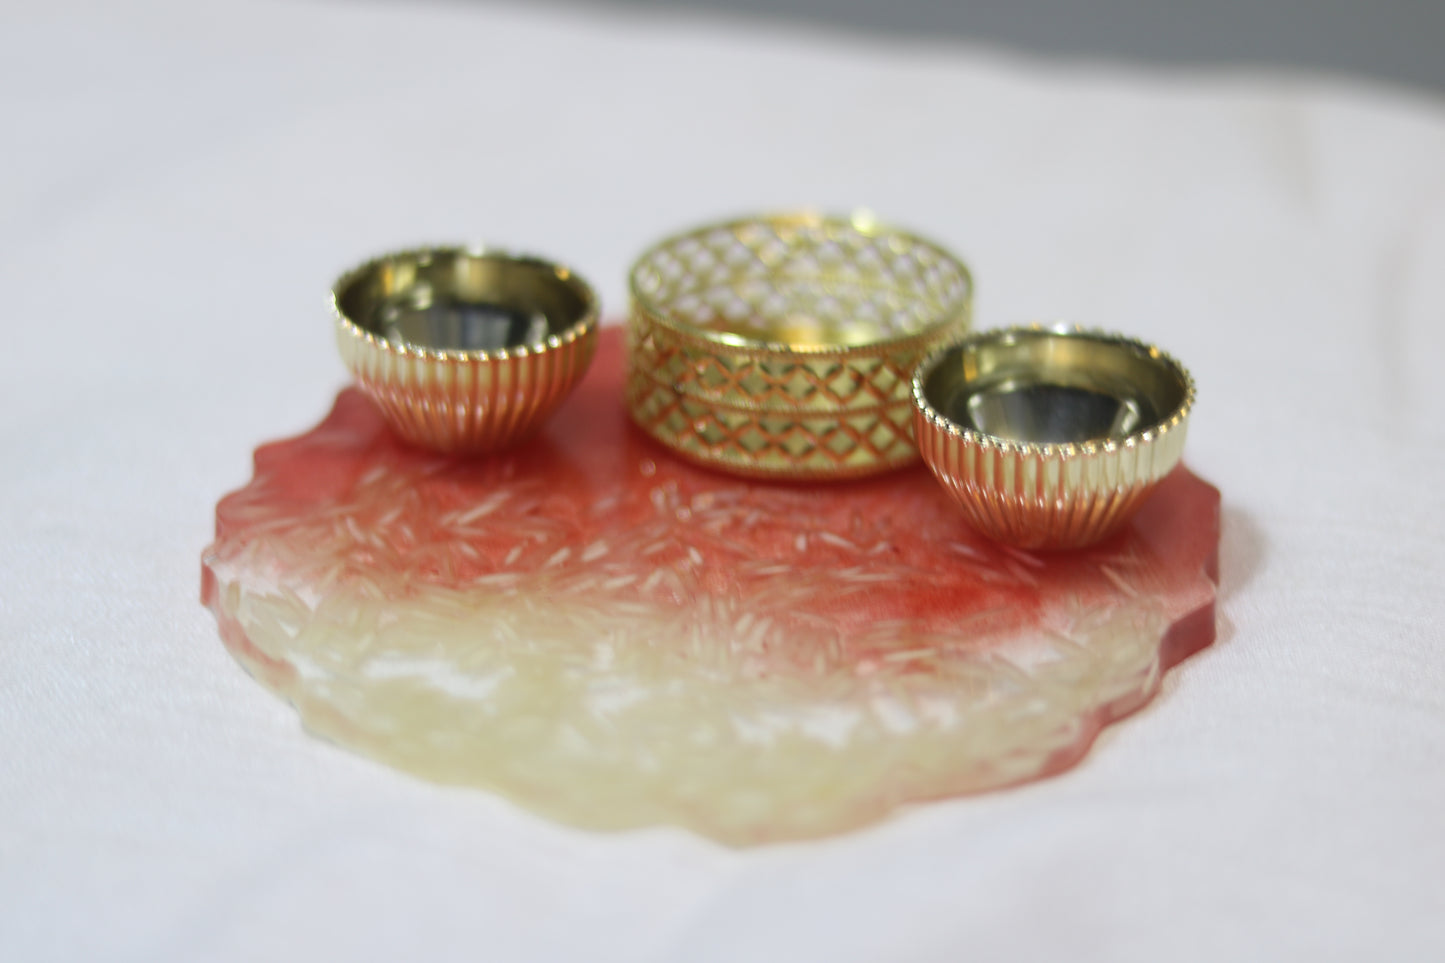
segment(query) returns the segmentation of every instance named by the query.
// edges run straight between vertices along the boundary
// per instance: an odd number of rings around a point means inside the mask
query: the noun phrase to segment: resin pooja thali
[[[808,219],[725,226],[753,254],[771,242],[835,245],[849,264],[872,245],[881,265],[825,284],[782,256],[723,255],[717,283],[742,292],[749,319],[810,316],[824,347],[794,332],[802,357],[780,357],[781,344],[724,338],[732,380],[711,378],[696,358],[707,327],[708,284],[697,286],[693,323],[676,337],[695,377],[644,378],[637,360],[659,350],[639,328],[596,330],[596,299],[572,272],[530,259],[520,282],[506,254],[436,250],[384,258],[338,285],[343,349],[359,378],[316,429],[257,450],[253,480],[217,505],[217,538],[203,558],[203,593],[229,649],[255,677],[293,703],[310,731],[421,777],[490,789],[548,816],[576,825],[609,829],[673,823],[734,846],[820,836],[866,824],[905,804],[1009,785],[1060,771],[1079,759],[1103,726],[1149,701],[1166,669],[1213,640],[1219,492],[1164,457],[1171,402],[1187,415],[1193,385],[1145,348],[1110,346],[1086,384],[989,383],[1013,418],[949,428],[958,444],[990,445],[989,427],[1085,424],[1097,439],[1017,439],[994,453],[1018,469],[1010,493],[1059,517],[1120,515],[1076,551],[1035,551],[985,537],[956,502],[982,475],[942,487],[965,457],[900,466],[895,433],[854,461],[836,478],[820,477],[814,449],[838,435],[822,419],[850,426],[855,448],[869,426],[912,424],[918,361],[961,341],[971,280],[934,248],[911,275],[887,261],[899,240],[872,226]],[[857,391],[799,391],[798,429],[778,428],[788,406],[726,406],[727,393],[801,364],[815,383],[873,384],[874,404],[856,403]],[[850,283],[887,319],[924,289],[928,308],[887,335],[848,341],[833,323],[858,307]],[[1041,423],[1017,406],[1104,393],[1124,377],[1153,387]],[[706,445],[738,458],[741,418],[773,435],[750,470],[734,471]],[[806,286],[828,292],[837,309],[798,311]],[[719,401],[686,425],[657,404],[670,391],[672,411]],[[749,287],[748,270],[781,268],[788,282]],[[1039,347],[1065,373],[1077,342]],[[790,452],[800,471],[776,472]]]

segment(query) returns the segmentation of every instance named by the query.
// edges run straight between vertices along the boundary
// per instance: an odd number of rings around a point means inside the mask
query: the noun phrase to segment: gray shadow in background
[[[1445,3],[1423,0],[1208,0],[887,0],[559,0],[562,6],[741,15],[753,21],[777,22],[904,38],[953,39],[1001,45],[1048,56],[1109,59],[1189,66],[1243,66],[1347,74],[1410,86],[1438,95],[1445,93]]]
[[[1263,570],[1268,552],[1268,542],[1263,530],[1251,516],[1240,509],[1224,504],[1221,513],[1221,535],[1219,559],[1220,582],[1216,602],[1216,645],[1229,644],[1235,633],[1235,626],[1229,615],[1229,602]]]

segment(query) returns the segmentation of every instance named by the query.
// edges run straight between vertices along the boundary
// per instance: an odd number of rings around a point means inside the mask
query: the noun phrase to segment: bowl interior
[[[631,273],[634,299],[650,313],[734,343],[814,347],[855,346],[911,336],[965,318],[972,286],[964,265],[935,245],[904,233],[831,218],[799,217],[749,220],[706,229],[665,241],[642,256]]]
[[[338,310],[362,329],[396,344],[440,351],[486,352],[544,344],[549,336],[560,335],[589,315],[594,303],[589,287],[573,274],[539,259],[451,250],[406,253],[374,261],[340,281],[335,294]]]
[[[1010,441],[1040,444],[1074,444],[1123,439],[1156,427],[1168,419],[1185,403],[1188,393],[1188,375],[1167,357],[1145,345],[1125,339],[1077,332],[1025,331],[971,339],[947,349],[923,380],[923,397],[939,414],[965,429]]]

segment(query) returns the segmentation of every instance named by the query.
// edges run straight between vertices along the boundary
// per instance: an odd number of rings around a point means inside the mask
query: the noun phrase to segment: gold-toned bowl
[[[844,479],[890,470],[915,460],[910,383],[913,368],[928,351],[968,330],[973,285],[966,266],[936,244],[859,216],[842,218],[796,213],[744,219],[698,229],[663,241],[643,254],[632,268],[626,401],[633,420],[647,433],[689,461],[746,476],[785,479]]]
[[[1196,390],[1186,368],[1156,347],[1129,338],[1075,327],[1035,325],[977,334],[935,352],[920,365],[912,380],[918,444],[924,460],[975,528],[994,540],[1023,548],[1064,549],[1088,546],[1117,531],[1180,460]]]
[[[362,389],[375,401],[391,427],[408,442],[443,453],[491,452],[516,443],[536,431],[578,383],[590,363],[596,347],[599,307],[593,289],[573,271],[545,260],[484,248],[418,248],[378,257],[343,275],[334,286],[332,299],[340,354]]]

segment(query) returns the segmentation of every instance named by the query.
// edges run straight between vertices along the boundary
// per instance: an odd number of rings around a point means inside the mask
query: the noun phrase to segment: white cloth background
[[[1087,64],[1037,63],[945,44],[886,45],[690,20],[601,17],[478,5],[13,3],[0,17],[0,960],[466,959],[631,961],[1288,960],[1445,959],[1445,456],[1445,110],[1437,100],[1325,80],[1148,73]],[[597,836],[546,822],[484,793],[436,788],[315,740],[227,655],[196,596],[215,500],[247,480],[252,447],[314,425],[344,381],[323,302],[334,274],[374,252],[413,243],[485,239],[566,259],[595,281],[617,318],[629,260],[657,235],[717,216],[802,205],[845,211],[863,205],[952,246],[976,269],[980,327],[1040,318],[1076,320],[1149,337],[1186,360],[1201,389],[1186,460],[1225,493],[1219,643],[1174,672],[1155,704],[1108,732],[1075,771],[1024,789],[918,807],[869,830],[818,843],[731,852],[674,829]]]

